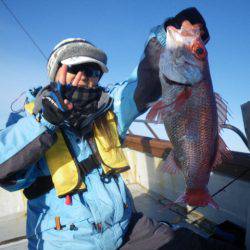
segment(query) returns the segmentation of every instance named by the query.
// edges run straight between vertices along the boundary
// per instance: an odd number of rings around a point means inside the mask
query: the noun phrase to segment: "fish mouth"
[[[171,85],[176,85],[186,87],[190,87],[193,85],[188,83],[183,84],[185,83],[180,83],[172,80],[168,78],[163,74],[162,73],[163,77],[163,78],[165,81],[166,82]]]

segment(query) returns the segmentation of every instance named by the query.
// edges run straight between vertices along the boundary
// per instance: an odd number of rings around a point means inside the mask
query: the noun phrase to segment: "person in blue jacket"
[[[106,54],[91,43],[83,39],[76,38],[64,40],[56,46],[52,52],[48,61],[48,72],[51,82],[47,87],[28,90],[24,114],[13,115],[9,120],[7,128],[0,133],[1,161],[0,179],[2,188],[12,191],[24,189],[24,193],[28,200],[27,217],[27,236],[29,249],[118,249],[122,244],[132,215],[132,202],[122,179],[120,173],[130,169],[121,149],[120,142],[124,137],[127,129],[131,123],[140,113],[137,108],[133,93],[136,87],[136,80],[132,79],[115,85],[109,93],[98,85],[101,75],[108,71]],[[164,229],[168,234],[169,228],[164,225],[160,225],[155,228]],[[167,242],[166,238],[163,243]]]
[[[204,20],[194,7],[183,11],[174,18],[169,19],[163,24],[152,29],[144,50],[144,54],[138,67],[128,80],[114,85],[109,92],[98,85],[103,74],[108,72],[106,55],[103,51],[84,39],[78,38],[66,39],[59,43],[52,52],[49,58],[47,68],[51,82],[48,86],[31,89],[27,93],[25,110],[18,114],[11,114],[5,129],[0,132],[0,186],[10,191],[24,189],[24,193],[28,200],[27,211],[27,236],[29,249],[72,249],[76,250],[85,249],[157,249],[166,246],[173,237],[173,231],[165,224],[159,223],[133,211],[133,203],[126,187],[119,173],[129,170],[129,166],[121,148],[121,143],[125,137],[127,129],[136,117],[148,109],[148,104],[158,99],[161,94],[161,87],[158,74],[159,70],[158,65],[159,53],[165,44],[166,36],[166,25],[181,25],[182,21],[187,19],[195,23],[202,23],[205,35],[204,42],[209,37]]]

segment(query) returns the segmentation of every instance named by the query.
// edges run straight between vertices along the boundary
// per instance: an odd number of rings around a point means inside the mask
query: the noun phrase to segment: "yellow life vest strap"
[[[55,144],[45,153],[45,157],[52,179],[54,186],[56,190],[57,196],[61,197],[76,191],[77,190],[82,190],[86,189],[86,185],[83,183],[80,171],[78,167],[75,163],[72,157],[61,131],[57,131],[57,140]],[[25,105],[25,110],[32,114],[33,114],[34,102],[31,102]]]
[[[80,171],[78,167],[75,163],[66,144],[61,132],[57,132],[57,141],[45,154],[46,159],[52,178],[57,194],[59,197],[67,194],[72,193],[79,189],[83,190],[86,189],[86,185],[83,183]]]
[[[102,161],[102,166],[105,174],[112,173],[120,173],[125,171],[129,169],[128,163],[122,149],[117,129],[117,126],[114,113],[112,111],[108,111],[106,115],[102,119],[101,121],[94,123],[93,128],[94,133],[94,137],[98,151]]]

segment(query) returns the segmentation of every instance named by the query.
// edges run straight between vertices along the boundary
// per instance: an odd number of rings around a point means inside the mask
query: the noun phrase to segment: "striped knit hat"
[[[47,65],[48,75],[52,81],[54,81],[57,71],[62,64],[71,65],[75,65],[85,63],[95,63],[99,65],[103,72],[108,72],[107,63],[107,57],[105,53],[100,49],[96,47],[91,43],[83,39],[79,38],[69,38],[71,39],[66,39],[62,41],[58,44],[56,46],[51,53]]]

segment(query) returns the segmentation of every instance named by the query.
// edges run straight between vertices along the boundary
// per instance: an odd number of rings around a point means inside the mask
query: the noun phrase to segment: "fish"
[[[165,128],[173,147],[167,158],[160,167],[169,173],[174,174],[178,172],[182,172],[186,186],[185,192],[176,199],[175,203],[183,203],[193,206],[205,206],[209,205],[214,208],[218,208],[217,204],[213,199],[209,192],[207,187],[211,173],[217,165],[221,163],[224,158],[230,159],[232,155],[220,135],[221,125],[225,123],[227,119],[227,105],[220,95],[214,92],[209,68],[208,55],[205,45],[201,39],[202,31],[202,27],[198,24],[193,25],[188,21],[184,21],[180,29],[170,26],[166,27],[166,45],[160,56],[159,63],[159,74],[162,90],[162,95],[160,100],[153,105],[146,118],[147,121],[155,121],[164,123]]]

